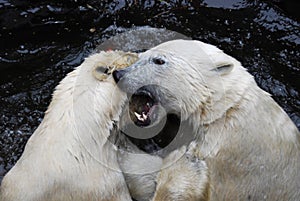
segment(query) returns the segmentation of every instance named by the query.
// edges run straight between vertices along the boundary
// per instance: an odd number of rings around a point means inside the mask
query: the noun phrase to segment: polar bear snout
[[[122,77],[126,74],[126,69],[120,69],[122,70],[117,70],[113,71],[113,77],[116,83],[118,83]]]
[[[112,74],[113,78],[117,85],[119,89],[120,89],[124,92],[131,94],[135,93],[140,87],[139,86],[136,81],[131,81],[131,77],[137,77],[137,73],[134,66],[130,66],[124,69],[114,70]],[[134,84],[133,86],[131,85]]]

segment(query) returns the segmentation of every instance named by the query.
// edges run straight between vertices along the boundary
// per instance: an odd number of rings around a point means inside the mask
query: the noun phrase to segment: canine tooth
[[[136,117],[140,117],[141,115],[136,112],[134,112],[134,113]]]
[[[144,120],[145,120],[149,117],[147,115],[143,113],[142,115]]]
[[[141,115],[136,112],[134,112],[134,113],[138,120],[143,121],[142,115]]]

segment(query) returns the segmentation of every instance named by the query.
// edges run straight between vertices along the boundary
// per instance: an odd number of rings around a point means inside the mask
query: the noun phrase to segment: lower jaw
[[[170,144],[174,139],[178,133],[180,125],[180,119],[181,118],[176,115],[172,114],[168,114],[166,120],[165,124],[162,130],[153,137],[145,139],[136,138],[128,135],[125,134],[127,133],[121,133],[123,134],[135,145],[140,149],[145,152],[151,154],[155,154],[159,152]]]

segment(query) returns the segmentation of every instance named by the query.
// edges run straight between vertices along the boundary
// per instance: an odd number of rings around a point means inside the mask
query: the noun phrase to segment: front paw
[[[152,201],[204,201],[209,200],[210,189],[209,178],[209,174],[207,166],[199,150],[197,143],[193,142],[187,147],[185,145],[181,148],[172,152],[164,159],[163,164],[163,168],[158,175],[157,180],[157,185],[155,194]]]

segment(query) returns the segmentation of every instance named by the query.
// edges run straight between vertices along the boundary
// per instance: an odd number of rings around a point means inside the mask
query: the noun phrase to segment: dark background
[[[274,98],[284,109],[300,129],[300,100],[299,96],[300,60],[300,45],[299,0],[279,0],[261,1],[239,0],[189,0],[181,1],[170,0],[150,1],[134,0],[122,1],[76,0],[53,1],[27,0],[0,0],[0,130],[0,181],[4,175],[12,166],[20,156],[27,140],[39,124],[50,101],[54,88],[65,75],[82,62],[84,57],[90,54],[101,42],[117,33],[126,31],[135,27],[148,26],[176,31],[185,35],[217,46],[236,58],[244,65],[255,78],[260,87],[272,94]]]

